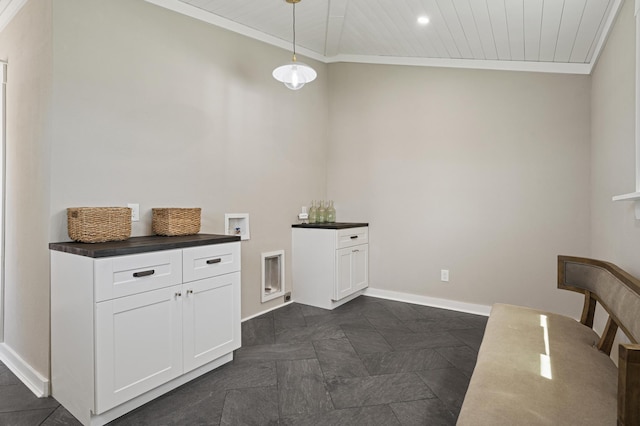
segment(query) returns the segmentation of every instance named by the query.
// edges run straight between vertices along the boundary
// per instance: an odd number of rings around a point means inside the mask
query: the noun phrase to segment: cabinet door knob
[[[181,292],[176,292],[175,295],[176,299],[177,297],[181,297],[182,293],[181,295]]]
[[[149,276],[154,274],[155,272],[155,270],[146,270],[148,271],[135,272],[133,273],[133,277],[137,277],[135,278]]]
[[[222,259],[221,258],[217,258],[215,259],[211,259],[206,261],[207,264],[213,264],[220,263]]]
[[[188,289],[187,291],[187,295],[193,294],[193,290],[192,289]]]

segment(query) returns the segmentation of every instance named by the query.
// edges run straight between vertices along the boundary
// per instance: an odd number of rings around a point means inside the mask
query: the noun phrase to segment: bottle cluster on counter
[[[325,201],[321,200],[317,201],[317,203],[315,200],[311,202],[311,206],[308,213],[308,219],[310,224],[319,223],[335,223],[336,219],[336,211],[333,204],[333,201]]]

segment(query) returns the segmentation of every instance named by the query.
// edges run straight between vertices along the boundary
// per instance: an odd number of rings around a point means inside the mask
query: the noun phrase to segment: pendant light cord
[[[293,49],[293,56],[294,62],[296,59],[296,33],[295,29],[296,25],[295,16],[295,9],[296,3],[293,3]]]

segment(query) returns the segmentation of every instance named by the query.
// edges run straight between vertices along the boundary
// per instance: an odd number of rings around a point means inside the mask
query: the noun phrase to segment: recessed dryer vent
[[[250,240],[249,214],[245,213],[226,213],[225,216],[225,235],[237,235],[241,237],[241,240]]]
[[[285,269],[284,262],[284,250],[279,250],[277,251],[262,253],[262,303],[284,295],[284,273]]]

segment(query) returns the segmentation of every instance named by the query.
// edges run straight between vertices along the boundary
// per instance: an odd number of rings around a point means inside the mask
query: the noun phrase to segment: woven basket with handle
[[[168,236],[191,235],[196,234],[200,231],[201,221],[201,208],[152,208],[152,229],[155,234],[159,235]]]
[[[77,207],[67,209],[67,217],[68,233],[70,238],[75,241],[89,243],[94,243],[112,241],[120,241],[128,239],[131,234],[131,209],[126,207]]]

